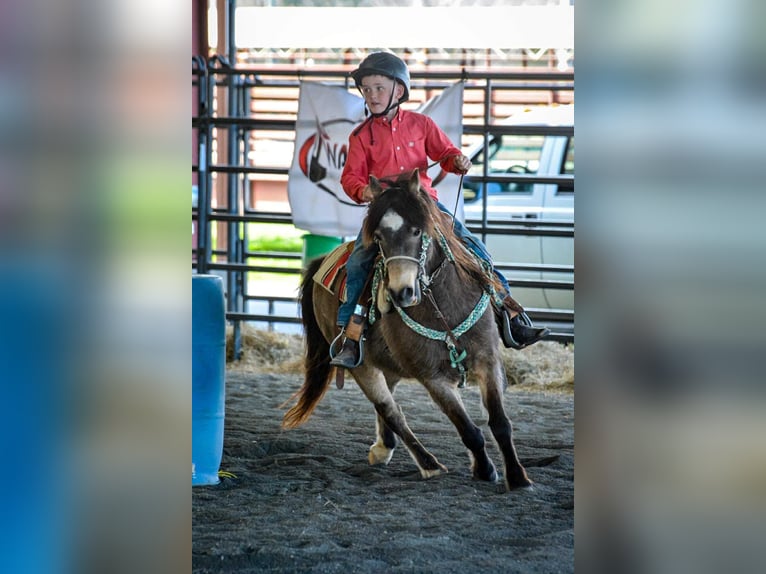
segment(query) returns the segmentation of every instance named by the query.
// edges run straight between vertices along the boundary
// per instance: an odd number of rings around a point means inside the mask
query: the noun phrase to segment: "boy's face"
[[[403,96],[404,88],[401,84],[392,78],[380,75],[370,75],[364,77],[361,81],[361,91],[364,98],[369,109],[372,113],[380,113],[384,111],[391,100],[392,91],[394,91],[393,103],[396,103]]]

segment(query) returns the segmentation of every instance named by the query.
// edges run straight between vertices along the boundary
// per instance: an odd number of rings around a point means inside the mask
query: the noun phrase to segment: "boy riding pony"
[[[364,98],[369,117],[353,131],[349,138],[348,154],[341,178],[341,184],[346,194],[359,204],[372,201],[372,194],[368,184],[371,175],[378,179],[393,178],[418,168],[422,187],[445,213],[451,213],[439,200],[427,171],[429,158],[439,162],[445,172],[465,174],[471,166],[471,162],[449,139],[433,120],[426,115],[401,109],[399,105],[409,99],[410,73],[404,61],[391,53],[375,52],[367,56],[352,74],[355,83]],[[359,301],[378,250],[375,244],[364,247],[360,233],[346,265],[347,277],[346,282],[347,300],[339,306],[337,325],[343,329],[344,339],[341,351],[331,359],[331,365],[354,369],[363,359],[362,345],[367,309]],[[493,266],[491,257],[483,243],[462,225],[460,221],[454,219],[454,230],[466,246],[492,269],[506,293],[499,293],[503,305],[497,311],[499,329],[504,346],[520,349],[536,342],[548,334],[548,329],[534,327],[521,306],[511,298],[507,279]]]

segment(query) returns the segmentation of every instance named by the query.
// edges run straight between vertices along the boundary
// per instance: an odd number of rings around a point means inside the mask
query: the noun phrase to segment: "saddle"
[[[313,277],[314,282],[315,282],[334,295],[341,301],[345,302],[347,299],[346,284],[346,263],[350,255],[354,248],[355,241],[350,241],[337,247],[325,257],[321,265]]]
[[[353,240],[337,247],[326,256],[321,265],[313,277],[313,281],[321,286],[336,297],[342,302],[347,302],[346,280],[347,276],[346,269],[346,264],[355,246],[355,241]],[[371,279],[374,272],[374,264],[370,270],[368,278],[359,301],[361,304],[363,301],[365,306],[369,306],[372,297],[371,288]]]

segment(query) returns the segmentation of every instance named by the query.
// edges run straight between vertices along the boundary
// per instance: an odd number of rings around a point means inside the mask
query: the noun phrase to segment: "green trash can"
[[[326,236],[310,234],[305,234],[303,237],[302,264],[305,269],[311,260],[326,254],[330,252],[343,243],[343,238],[332,236]]]

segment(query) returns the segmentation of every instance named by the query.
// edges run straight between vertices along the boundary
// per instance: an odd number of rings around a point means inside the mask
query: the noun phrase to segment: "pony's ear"
[[[409,188],[411,193],[416,194],[420,191],[420,182],[419,169],[415,168],[412,172],[409,179]]]
[[[369,186],[371,190],[374,197],[377,198],[382,194],[383,190],[379,180],[375,176],[371,175],[369,177]]]

